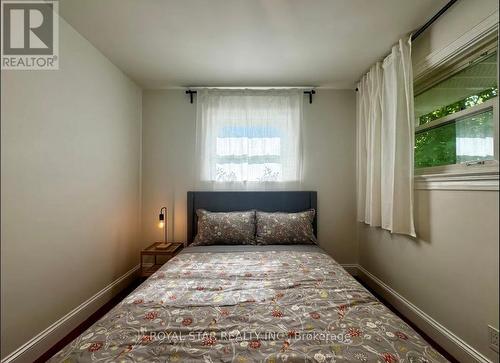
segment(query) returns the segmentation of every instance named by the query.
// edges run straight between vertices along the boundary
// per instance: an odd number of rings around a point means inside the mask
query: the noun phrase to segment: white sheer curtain
[[[411,58],[411,41],[400,40],[398,45],[394,46],[390,55],[381,63],[376,63],[358,84],[357,103],[357,200],[358,220],[372,226],[381,227],[392,232],[415,236],[413,206],[413,176],[414,164],[413,160],[414,138],[413,81]]]
[[[302,162],[301,131],[303,91],[297,89],[275,90],[232,90],[204,89],[198,91],[197,100],[196,135],[197,139],[196,152],[197,157],[198,187],[206,189],[278,189],[299,186],[302,176]]]

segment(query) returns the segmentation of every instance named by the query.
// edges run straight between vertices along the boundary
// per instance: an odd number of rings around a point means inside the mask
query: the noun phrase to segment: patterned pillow
[[[197,210],[198,222],[198,230],[192,246],[211,245],[236,245],[255,244],[255,211],[231,212],[211,212],[200,209]]]
[[[273,213],[269,213],[256,211],[256,241],[259,245],[282,244],[312,244],[316,243],[316,239],[314,235],[312,223],[315,215],[315,210],[311,209],[306,211],[295,213],[283,213],[279,212]]]

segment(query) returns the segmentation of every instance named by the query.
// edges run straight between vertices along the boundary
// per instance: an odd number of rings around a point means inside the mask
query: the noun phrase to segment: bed
[[[409,326],[397,317],[364,288],[317,245],[248,245],[188,247],[172,259],[101,319],[52,358],[51,362],[313,362],[446,362],[445,358],[437,352]],[[192,241],[197,232],[197,219],[195,211],[200,208],[215,211],[250,210],[297,212],[311,208],[316,209],[316,192],[189,192],[188,197],[188,242]],[[316,216],[312,224],[317,234],[317,221]]]

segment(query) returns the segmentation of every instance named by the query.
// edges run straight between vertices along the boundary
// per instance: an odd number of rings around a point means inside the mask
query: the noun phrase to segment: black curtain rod
[[[412,34],[411,39],[412,42],[417,38],[433,23],[450,8],[453,4],[457,2],[457,0],[451,0],[442,8],[429,20],[414,33]],[[354,90],[358,91],[358,87]]]
[[[453,4],[457,2],[457,0],[451,0],[442,8],[428,21],[422,26],[411,36],[411,40],[413,41],[417,38],[433,23],[450,8]]]
[[[316,91],[314,90],[310,90],[308,91],[304,91],[304,94],[307,94],[309,97],[309,103],[312,104],[312,99],[314,94],[316,94]],[[190,95],[190,102],[192,105],[193,101],[193,95],[197,94],[197,91],[193,90],[186,90],[185,93]]]

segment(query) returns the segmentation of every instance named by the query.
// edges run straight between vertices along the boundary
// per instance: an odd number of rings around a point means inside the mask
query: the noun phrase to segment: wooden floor
[[[145,280],[139,278],[134,281],[126,288],[93,314],[85,321],[73,330],[60,341],[35,361],[36,363],[45,362],[82,333],[97,321],[115,306],[129,294]],[[460,363],[428,336],[379,295],[358,278],[354,277],[366,288],[394,313],[409,325],[431,345],[436,350],[452,363]]]
[[[90,316],[90,317],[78,326],[35,361],[35,363],[41,363],[45,362],[58,352],[92,325],[107,313],[128,295],[144,281],[144,279],[137,278],[128,286],[107,303]]]

